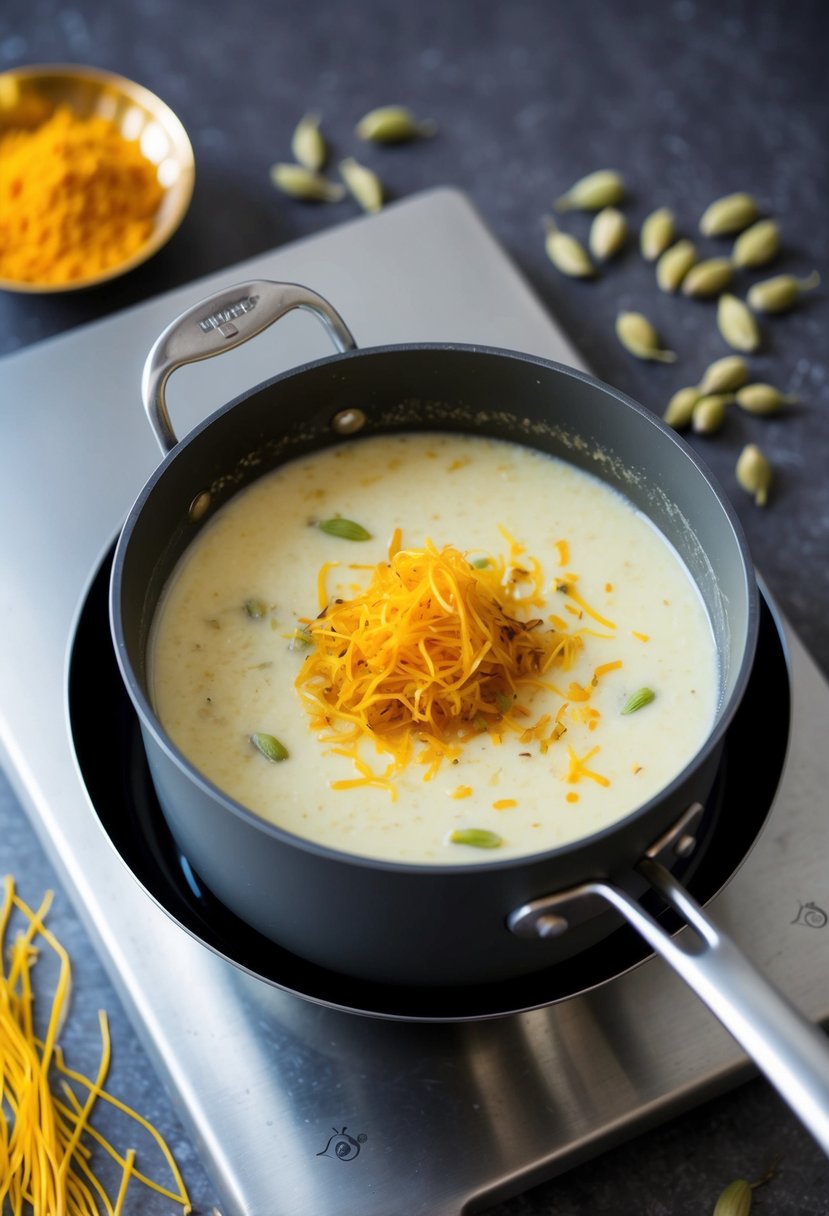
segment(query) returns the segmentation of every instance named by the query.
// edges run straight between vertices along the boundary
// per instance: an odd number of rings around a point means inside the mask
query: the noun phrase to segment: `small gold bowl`
[[[56,293],[86,288],[116,278],[147,260],[169,240],[185,216],[193,193],[195,171],[193,150],[183,125],[168,106],[143,86],[105,70],[71,65],[41,65],[0,72],[0,138],[12,129],[34,129],[46,122],[59,107],[66,107],[79,119],[99,117],[111,122],[125,140],[137,142],[143,157],[155,167],[157,179],[164,192],[149,235],[137,250],[120,262],[88,276],[67,282],[49,283],[0,277],[0,290],[31,293]]]

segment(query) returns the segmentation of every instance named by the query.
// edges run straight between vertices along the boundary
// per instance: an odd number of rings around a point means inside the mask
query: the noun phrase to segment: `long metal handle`
[[[145,361],[142,378],[142,399],[151,425],[163,453],[169,452],[179,442],[168,413],[165,393],[168,379],[175,370],[187,364],[215,356],[240,345],[259,334],[291,310],[298,308],[309,311],[323,323],[336,349],[342,351],[354,349],[356,342],[341,317],[323,297],[300,285],[262,280],[254,280],[234,285],[200,301],[173,321],[156,340]]]
[[[600,897],[615,907],[652,947],[703,1001],[749,1055],[829,1156],[829,1038],[806,1018],[762,975],[728,936],[720,930],[664,866],[645,857],[637,868],[693,932],[674,939],[624,890],[604,881],[591,882],[578,889],[585,894]]]

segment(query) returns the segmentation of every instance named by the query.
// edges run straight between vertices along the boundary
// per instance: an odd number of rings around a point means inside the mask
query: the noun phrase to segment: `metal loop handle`
[[[662,864],[646,857],[635,867],[686,924],[685,932],[675,939],[623,889],[606,880],[591,881],[569,891],[536,900],[513,913],[509,923],[514,932],[542,937],[556,930],[563,901],[584,901],[590,906],[600,899],[612,905],[650,946],[701,999],[757,1065],[828,1155],[829,1151],[829,1042],[826,1035],[799,1012],[771,982],[761,974],[730,938],[718,928],[685,889]]]
[[[336,349],[341,352],[355,348],[355,340],[340,316],[322,296],[298,284],[259,280],[236,284],[202,300],[174,320],[162,333],[151,348],[144,365],[141,389],[144,409],[164,455],[179,443],[169,416],[165,394],[167,381],[174,371],[187,364],[215,356],[240,345],[259,334],[294,308],[308,310],[322,322]]]

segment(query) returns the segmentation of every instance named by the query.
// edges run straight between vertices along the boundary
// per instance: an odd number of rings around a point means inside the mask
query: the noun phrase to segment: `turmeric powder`
[[[81,118],[60,106],[44,124],[34,130],[14,129],[0,139],[0,277],[19,282],[60,286],[96,277],[134,256],[150,236],[163,193],[154,167],[142,154],[137,142],[125,140],[114,124],[100,117]]]

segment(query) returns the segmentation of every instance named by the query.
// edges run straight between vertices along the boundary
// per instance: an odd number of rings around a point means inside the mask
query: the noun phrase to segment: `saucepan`
[[[754,658],[759,612],[756,576],[734,511],[690,447],[655,417],[618,391],[579,371],[527,354],[471,345],[411,344],[358,349],[342,318],[323,297],[299,285],[253,281],[235,285],[197,304],[169,325],[146,358],[142,388],[144,403],[164,456],[130,511],[114,556],[110,619],[120,671],[138,716],[153,784],[172,835],[203,883],[242,920],[290,951],[332,971],[392,985],[474,984],[503,980],[548,968],[596,943],[626,920],[700,996],[771,1079],[829,1151],[829,1048],[824,1039],[713,924],[672,872],[709,832],[705,813],[729,724],[744,694]],[[458,865],[406,864],[341,852],[293,835],[247,810],[200,774],[167,736],[154,711],[148,684],[147,650],[151,624],[166,581],[198,531],[236,491],[284,462],[349,438],[413,430],[471,432],[517,442],[562,457],[621,491],[673,544],[696,582],[709,614],[719,657],[721,688],[715,722],[704,744],[683,771],[654,797],[610,827],[561,847],[525,857]],[[335,354],[272,378],[228,403],[179,441],[168,413],[165,388],[174,370],[245,343],[294,308],[309,312],[323,323],[336,348]],[[654,891],[683,920],[684,933],[672,938],[651,909]]]

